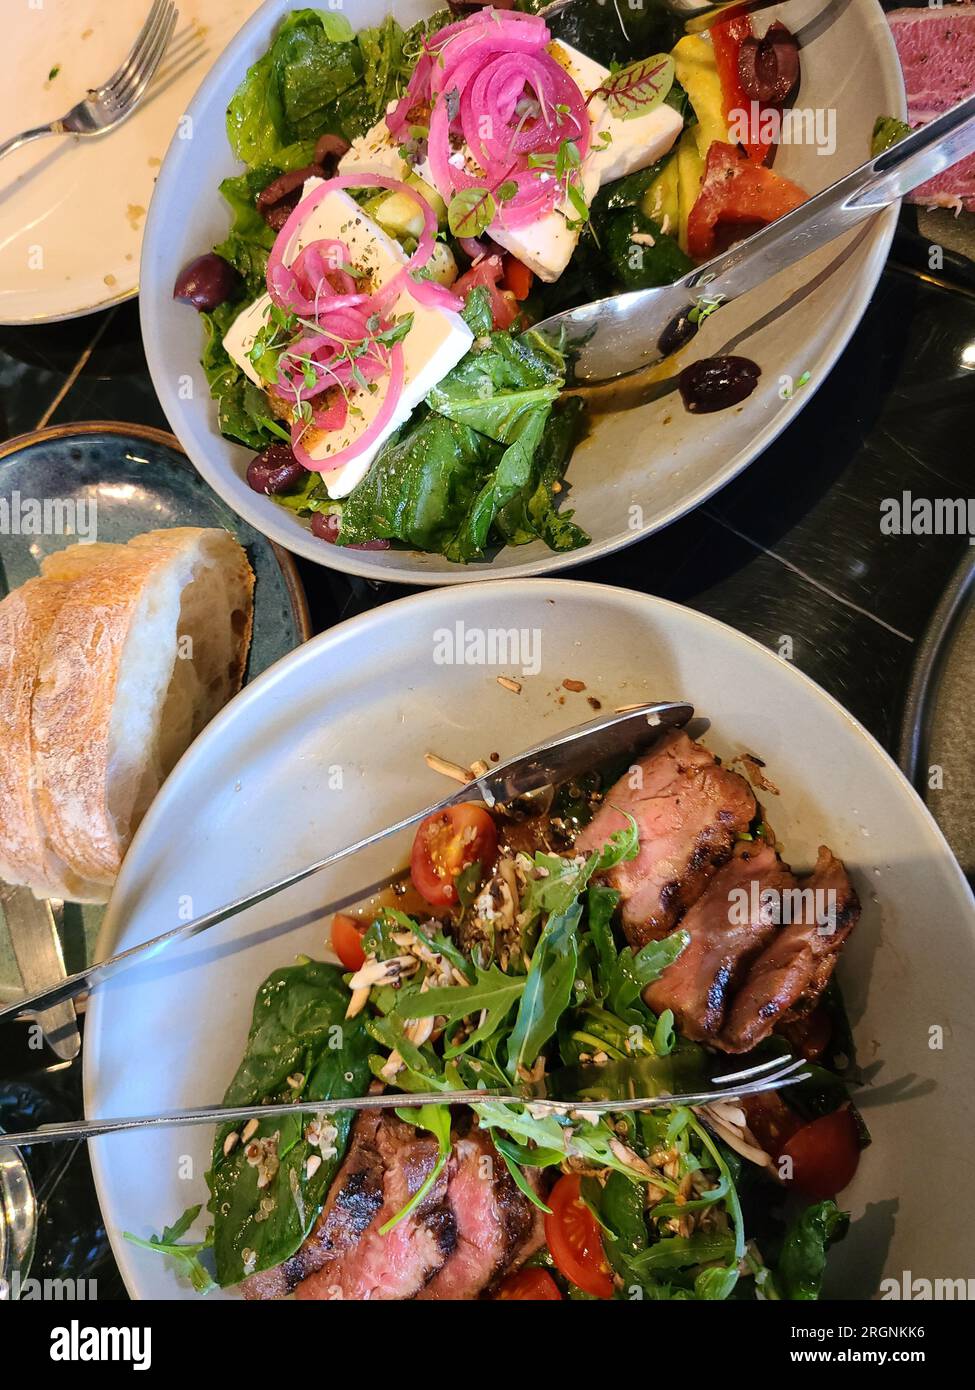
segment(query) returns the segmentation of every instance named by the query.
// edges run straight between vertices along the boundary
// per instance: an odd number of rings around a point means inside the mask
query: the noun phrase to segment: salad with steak
[[[283,22],[268,52],[248,71],[227,109],[228,140],[244,170],[220,184],[234,219],[225,240],[181,271],[174,294],[200,310],[207,335],[203,361],[222,433],[256,453],[246,472],[249,485],[300,515],[324,542],[361,547],[406,546],[465,564],[538,539],[557,552],[584,547],[590,538],[568,508],[566,470],[584,430],[582,402],[563,393],[569,368],[564,344],[543,339],[531,326],[561,309],[618,292],[672,283],[723,245],[794,208],[806,194],[769,167],[775,149],[761,114],[783,107],[799,82],[798,44],[780,23],[758,37],[747,15],[731,15],[704,33],[685,34],[674,18],[639,10],[622,18],[597,0],[580,0],[550,25],[524,0],[517,8],[462,6],[462,18],[443,11],[405,31],[392,19],[358,33],[335,11],[296,10]],[[688,384],[689,409],[708,410],[733,405],[755,388],[759,370],[745,359],[727,358]],[[754,138],[739,140],[743,112]]]
[[[793,873],[748,780],[682,731],[671,731],[629,768],[600,768],[550,794],[547,805],[488,810],[472,801],[431,816],[417,828],[408,875],[390,892],[331,923],[336,966],[305,957],[271,975],[258,992],[246,1053],[224,1099],[231,1107],[293,1099],[296,1113],[218,1130],[208,1179],[211,1225],[201,1242],[183,1242],[201,1207],[141,1245],[170,1258],[198,1290],[237,1285],[247,1299],[368,1300],[817,1299],[830,1245],[846,1233],[849,1219],[834,1199],[852,1180],[868,1136],[844,1083],[855,1076],[852,1042],[832,971],[861,910],[846,868],[824,845],[810,875]],[[803,1054],[809,1078],[781,1092],[631,1113],[594,1111],[586,1106],[624,1094],[685,1094],[699,1087],[715,1055],[756,1061]],[[484,1101],[314,1117],[301,1101],[364,1095],[369,1089],[422,1094],[484,1089]],[[532,1104],[546,1080],[561,1084],[562,1109]]]

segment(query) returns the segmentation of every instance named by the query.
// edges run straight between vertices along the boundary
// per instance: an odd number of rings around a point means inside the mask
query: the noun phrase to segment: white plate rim
[[[968,928],[975,939],[975,895],[934,818],[895,761],[865,726],[811,677],[755,639],[709,615],[673,601],[611,585],[563,578],[531,579],[530,592],[539,602],[573,593],[612,608],[663,610],[680,615],[693,626],[731,638],[751,652],[759,668],[773,664],[792,673],[787,678],[839,718],[870,752],[877,768],[907,800],[930,837],[931,848],[944,860],[944,870],[968,910]],[[248,719],[253,706],[305,663],[314,663],[322,652],[337,650],[351,637],[397,620],[404,612],[418,613],[455,602],[449,588],[405,596],[339,623],[290,652],[246,687],[221,711],[187,751],[168,778],[139,829],[123,865],[120,881],[137,870],[138,859],[152,840],[155,825],[169,802],[179,799],[201,748],[220,738],[235,722]],[[97,1116],[98,1079],[92,1059],[101,1043],[105,1019],[102,999],[96,990],[91,997],[86,1016],[86,1045],[83,1056],[83,1103],[86,1117]],[[108,1220],[106,1227],[113,1254],[131,1298],[139,1298],[132,1248]],[[102,1142],[95,1140],[88,1145],[98,1202],[104,1216],[110,1189]],[[97,957],[102,958],[123,941],[112,905],[122,896],[116,892],[108,907],[96,945]],[[524,594],[528,586],[523,579],[484,582],[493,599],[503,598],[505,588]],[[701,711],[719,724],[721,715]]]
[[[812,398],[831,373],[861,321],[882,274],[895,233],[900,204],[896,202],[874,219],[862,274],[841,323],[827,340],[819,360],[823,364],[807,387],[793,395],[751,441],[708,480],[653,521],[571,552],[550,552],[492,573],[492,565],[462,565],[432,556],[430,567],[414,569],[375,563],[366,553],[321,541],[308,530],[286,527],[273,500],[256,493],[226,499],[251,525],[290,550],[326,568],[363,578],[418,587],[508,580],[555,573],[601,559],[665,529],[726,486],[763,453]],[[164,207],[175,206],[178,183],[177,161],[171,157],[179,142],[174,135],[164,157],[146,220],[142,243],[140,278],[148,293],[140,301],[140,323],[149,373],[167,418],[190,459],[213,489],[221,496],[225,471],[222,461],[212,465],[207,444],[215,430],[208,419],[205,438],[184,417],[176,374],[168,365],[150,306],[155,295],[166,291],[150,267],[156,238],[165,238]],[[206,75],[186,113],[196,121],[211,86],[236,64],[279,7],[281,0],[265,0]],[[882,68],[900,89],[900,117],[906,112],[906,96],[894,40],[887,23],[875,25]],[[885,19],[878,0],[868,0],[878,16]],[[184,425],[182,435],[174,422]]]

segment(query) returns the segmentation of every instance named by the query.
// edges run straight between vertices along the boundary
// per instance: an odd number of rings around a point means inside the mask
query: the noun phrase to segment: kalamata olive
[[[781,22],[775,22],[761,39],[751,36],[744,40],[739,51],[738,67],[741,86],[746,96],[765,105],[783,104],[797,86],[800,74],[799,44],[797,39]]]
[[[174,299],[188,303],[201,312],[214,310],[234,293],[239,283],[238,273],[225,259],[212,252],[195,258],[180,272],[175,283],[173,295]]]
[[[273,230],[280,230],[300,199],[302,188],[306,179],[313,177],[323,178],[326,173],[320,164],[315,163],[280,175],[258,194],[255,201],[258,210]]]
[[[307,475],[307,470],[295,457],[289,444],[283,443],[269,445],[253,458],[247,468],[246,478],[249,486],[257,492],[273,495],[287,491],[299,485]]]
[[[685,408],[692,413],[709,413],[728,408],[747,398],[755,388],[761,373],[760,367],[749,359],[736,356],[723,356],[703,359],[689,365],[679,374],[678,385]]]
[[[319,139],[316,145],[314,155],[314,162],[323,168],[327,175],[333,173],[338,162],[351,147],[349,142],[337,134],[324,134]]]
[[[483,8],[490,4],[497,10],[510,10],[515,8],[517,0],[448,0],[449,8],[453,14],[462,17],[469,15],[473,11]]]
[[[668,356],[676,352],[697,334],[699,327],[699,323],[688,317],[688,312],[681,312],[665,327],[658,340],[658,347],[663,356]]]

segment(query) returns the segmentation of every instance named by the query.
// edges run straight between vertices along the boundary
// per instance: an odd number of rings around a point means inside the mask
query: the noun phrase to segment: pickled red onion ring
[[[322,473],[333,472],[355,458],[376,442],[391,420],[402,391],[405,375],[404,355],[401,343],[394,343],[390,353],[390,376],[389,385],[379,411],[371,424],[360,436],[344,449],[326,459],[314,459],[301,442],[306,426],[297,424],[292,425],[292,449],[297,459],[309,470]]]

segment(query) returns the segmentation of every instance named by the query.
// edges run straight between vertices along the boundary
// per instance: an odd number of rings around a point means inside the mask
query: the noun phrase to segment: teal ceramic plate
[[[38,573],[42,557],[71,543],[79,537],[63,533],[64,521],[71,517],[82,534],[88,527],[94,501],[98,540],[123,543],[142,531],[179,526],[222,526],[233,534],[246,551],[256,576],[253,636],[245,684],[312,635],[305,597],[292,557],[245,522],[217,496],[196,472],[172,435],[149,427],[98,422],[51,428],[13,439],[0,447],[0,597]],[[66,969],[70,972],[83,967],[96,938],[103,908],[67,905],[62,930]],[[5,930],[0,930],[0,998],[16,997],[21,991],[20,979]],[[35,535],[34,523],[40,506],[47,502],[47,532]]]

